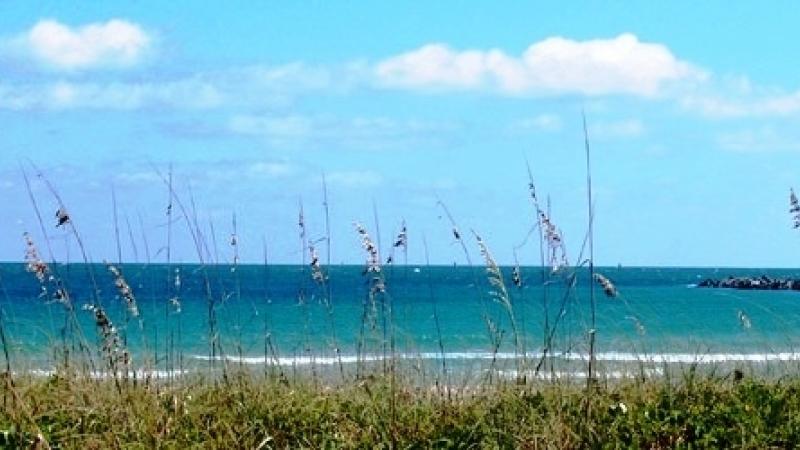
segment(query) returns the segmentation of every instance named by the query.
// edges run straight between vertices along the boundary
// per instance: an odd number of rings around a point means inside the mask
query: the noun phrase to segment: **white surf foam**
[[[139,369],[127,371],[127,374],[123,373],[118,373],[116,378],[122,378],[126,377],[130,379],[136,378],[137,379],[163,379],[180,377],[191,372],[188,370],[173,370],[169,371],[163,370],[154,370]],[[32,369],[22,372],[25,374],[40,377],[46,377],[53,376],[59,372],[54,369]],[[91,379],[107,379],[114,378],[113,372],[105,371],[92,371],[87,374]],[[18,375],[23,374],[15,371],[13,375]]]
[[[605,362],[634,363],[702,364],[711,364],[729,362],[749,362],[756,363],[800,361],[800,353],[794,352],[759,353],[655,353],[651,354],[628,352],[612,352],[596,353],[595,360]],[[245,356],[241,357],[232,355],[211,357],[204,355],[191,355],[196,360],[209,361],[214,360],[253,365],[270,364],[284,366],[325,365],[352,364],[360,362],[377,362],[385,359],[383,355],[364,355],[360,357],[349,354],[340,356],[311,356],[283,357]],[[394,357],[401,360],[437,360],[441,359],[463,361],[510,360],[519,359],[521,355],[511,352],[500,352],[495,354],[483,351],[467,351],[463,352],[448,352],[443,354],[436,352],[408,353],[399,354]],[[557,359],[572,361],[589,361],[589,355],[585,353],[563,353],[555,352],[550,355]],[[527,359],[537,359],[543,356],[541,352],[526,353]]]

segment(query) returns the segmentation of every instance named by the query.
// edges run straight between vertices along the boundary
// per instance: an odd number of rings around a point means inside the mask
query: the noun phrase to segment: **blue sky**
[[[174,166],[176,190],[187,203],[191,192],[208,241],[214,224],[220,261],[230,261],[231,216],[237,214],[243,260],[260,261],[265,240],[273,261],[298,262],[302,259],[296,223],[301,202],[312,239],[324,236],[321,175],[326,175],[331,206],[333,261],[358,263],[364,259],[352,222],[360,221],[375,235],[375,209],[385,247],[404,219],[408,223],[410,260],[423,261],[422,235],[427,238],[434,263],[462,261],[436,199],[444,200],[462,229],[480,232],[498,260],[507,264],[535,221],[527,193],[526,159],[530,164],[540,196],[549,196],[552,220],[561,228],[570,257],[575,260],[586,230],[585,178],[581,110],[586,112],[592,149],[595,204],[596,259],[599,264],[688,266],[797,266],[800,240],[788,213],[788,188],[800,185],[800,64],[795,59],[800,11],[793,3],[668,2],[500,3],[277,2],[273,4],[141,1],[133,3],[3,2],[0,6],[0,190],[5,212],[0,228],[0,260],[20,260],[24,254],[23,231],[42,239],[20,172],[35,163],[60,192],[94,260],[116,258],[111,191],[116,189],[125,260],[145,260],[144,232],[152,259],[163,259],[167,191],[154,171]],[[175,258],[192,262],[197,257],[184,222],[176,224]],[[58,259],[76,258],[76,246],[59,230],[49,229]],[[52,197],[37,179],[32,187],[47,217],[57,208]],[[518,251],[522,263],[538,263],[538,248],[527,244]]]

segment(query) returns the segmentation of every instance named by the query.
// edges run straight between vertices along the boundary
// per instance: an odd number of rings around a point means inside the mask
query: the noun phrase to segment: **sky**
[[[324,177],[327,190],[333,263],[362,263],[365,257],[353,222],[363,223],[387,255],[403,221],[407,224],[410,263],[425,263],[425,243],[432,263],[464,263],[441,202],[448,207],[477,262],[480,256],[470,229],[482,237],[499,263],[538,264],[538,238],[529,237],[537,221],[528,191],[528,163],[542,204],[561,233],[571,262],[579,261],[588,223],[583,113],[586,118],[591,154],[595,262],[601,265],[795,267],[800,265],[800,235],[788,211],[789,188],[800,187],[800,62],[797,57],[800,11],[793,2],[502,2],[165,2],[0,2],[0,198],[5,213],[0,221],[0,261],[19,261],[25,256],[24,232],[29,232],[44,250],[47,238],[57,260],[80,260],[75,238],[54,223],[58,205],[45,179],[63,200],[93,262],[118,259],[116,227],[123,261],[165,261],[169,192],[163,180],[172,166],[175,193],[196,221],[206,242],[205,261],[232,262],[233,216],[242,262],[271,262],[298,263],[308,259],[298,233],[298,215],[302,207],[308,240],[325,248]],[[173,260],[198,261],[188,224],[176,205],[171,250]],[[31,192],[43,214],[47,236],[42,235],[22,174],[31,178]]]

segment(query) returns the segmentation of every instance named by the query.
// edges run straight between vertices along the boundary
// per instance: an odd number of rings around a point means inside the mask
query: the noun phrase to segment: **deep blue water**
[[[366,353],[380,354],[393,333],[397,353],[408,355],[438,355],[441,348],[453,358],[480,357],[491,351],[485,318],[489,317],[502,331],[501,354],[513,354],[514,342],[506,309],[492,299],[485,272],[482,267],[391,267],[384,269],[387,295],[373,304],[368,298],[368,280],[358,266],[330,267],[327,285],[314,284],[307,266],[253,266],[123,265],[122,270],[135,295],[140,316],[131,318],[114,285],[114,280],[105,265],[55,265],[55,271],[70,293],[83,332],[93,345],[99,341],[91,312],[81,310],[82,305],[98,302],[104,307],[137,362],[147,356],[163,363],[168,348],[179,348],[188,362],[209,355],[210,330],[214,330],[224,353],[263,363],[266,353],[290,360],[313,356],[322,361],[333,356],[334,341],[346,358],[355,356],[362,341]],[[595,288],[597,348],[601,359],[610,361],[646,354],[680,359],[700,355],[710,359],[756,360],[767,355],[779,359],[796,359],[792,353],[800,342],[800,293],[787,291],[743,291],[693,288],[701,278],[764,274],[780,277],[800,277],[800,270],[766,269],[624,268],[597,268],[615,283],[621,295],[607,299],[600,288]],[[510,268],[502,268],[525,351],[533,355],[542,350],[546,300],[548,325],[556,327],[553,344],[559,351],[585,355],[591,319],[587,272],[578,273],[575,289],[569,289],[564,278],[552,275],[544,288],[540,268],[523,268],[523,288],[514,286]],[[52,365],[52,351],[64,337],[65,306],[41,294],[39,283],[23,264],[0,264],[0,304],[13,358],[38,366]],[[170,300],[177,297],[181,311]],[[325,306],[329,293],[331,309]]]

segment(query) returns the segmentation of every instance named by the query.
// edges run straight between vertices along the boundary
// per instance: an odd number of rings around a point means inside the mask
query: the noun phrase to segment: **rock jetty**
[[[774,278],[763,275],[759,277],[736,277],[730,276],[723,279],[705,279],[697,284],[698,287],[707,288],[724,288],[748,290],[791,290],[800,291],[800,279]]]

